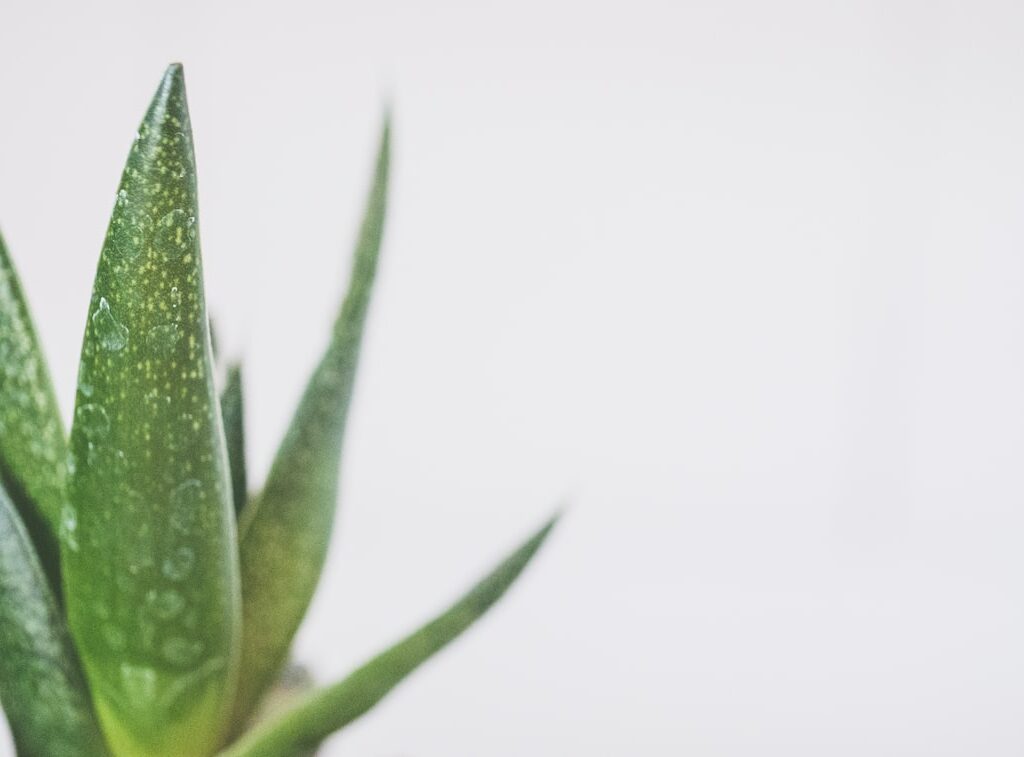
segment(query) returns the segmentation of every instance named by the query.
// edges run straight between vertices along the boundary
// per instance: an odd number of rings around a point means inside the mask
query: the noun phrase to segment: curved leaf
[[[325,558],[337,502],[339,460],[367,310],[376,270],[384,222],[389,160],[389,127],[385,125],[364,220],[357,244],[349,288],[326,351],[311,378],[274,461],[262,493],[249,504],[240,523],[244,633],[241,674],[233,721],[236,726],[245,722],[262,693],[275,679],[286,659],[293,638],[316,588]]]
[[[26,529],[6,493],[0,488],[0,695],[19,755],[45,757],[90,757],[107,753],[92,711],[87,691],[55,597],[46,580]]]
[[[329,735],[349,724],[370,709],[415,669],[465,631],[496,602],[521,573],[545,540],[557,521],[557,516],[551,520],[449,609],[421,628],[370,661],[339,683],[313,694],[292,710],[277,719],[255,729],[222,753],[221,757],[288,757],[301,750],[313,748]]]
[[[198,238],[196,184],[192,138],[181,65],[169,67],[143,121],[127,161],[96,276],[83,345],[75,413],[70,442],[74,462],[70,490],[75,522],[61,542],[69,620],[108,743],[120,755],[208,754],[218,745],[233,690],[240,630],[236,535],[222,422],[215,390]]]
[[[59,557],[57,536],[62,510],[66,500],[66,472],[67,446],[64,429],[48,370],[17,275],[2,238],[0,238],[0,475],[27,526],[55,594],[60,598]]]
[[[241,514],[247,501],[247,477],[245,447],[244,414],[244,397],[241,364],[235,363],[228,367],[225,385],[220,398],[222,415],[229,461],[234,505],[236,516]]]

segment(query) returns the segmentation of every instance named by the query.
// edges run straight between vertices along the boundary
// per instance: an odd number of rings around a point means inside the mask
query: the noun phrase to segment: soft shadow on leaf
[[[240,516],[247,502],[248,492],[245,444],[244,396],[241,363],[234,363],[228,366],[226,380],[220,399],[222,416],[230,468],[235,515]]]
[[[57,601],[47,582],[24,525],[6,493],[0,488],[0,696],[19,755],[57,757],[98,757],[107,753],[93,713],[85,683]]]
[[[2,238],[0,238],[0,475],[29,532],[55,595],[60,598],[58,534],[65,514],[67,446],[64,429],[47,366],[18,277]]]

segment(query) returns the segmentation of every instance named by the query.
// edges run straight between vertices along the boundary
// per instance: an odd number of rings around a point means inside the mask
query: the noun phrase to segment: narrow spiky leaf
[[[336,507],[340,453],[359,354],[362,333],[376,271],[384,221],[389,160],[389,128],[385,125],[366,211],[357,244],[348,292],[334,327],[328,347],[309,382],[274,461],[262,493],[248,505],[241,522],[241,563],[244,627],[242,666],[234,719],[235,726],[245,721],[262,693],[275,678],[286,659],[291,642],[312,597],[323,566]]]
[[[241,364],[235,363],[228,367],[225,384],[220,401],[227,448],[229,458],[233,497],[236,516],[241,514],[247,500],[247,475],[245,449],[244,410],[244,397]]]
[[[316,746],[326,737],[349,724],[371,708],[420,665],[464,632],[499,599],[520,574],[538,550],[557,521],[557,517],[550,521],[449,609],[386,651],[377,656],[339,683],[313,694],[289,712],[270,722],[255,729],[222,753],[221,757],[284,757]]]
[[[57,535],[66,498],[66,473],[67,445],[63,425],[47,367],[17,275],[2,238],[0,236],[0,475],[31,535],[52,588],[60,597],[59,562]]]
[[[198,239],[195,164],[182,68],[170,66],[145,116],[127,162],[97,271],[83,345],[76,406],[70,441],[73,458],[70,492],[78,523],[62,541],[68,614],[105,734],[116,754],[136,756],[178,754],[186,743],[190,754],[209,753],[220,737],[233,691],[240,629],[236,534],[222,422],[215,390]]]
[[[19,755],[59,757],[88,757],[104,755],[106,751],[93,713],[84,681],[55,596],[47,582],[26,529],[8,495],[0,488],[0,696]]]

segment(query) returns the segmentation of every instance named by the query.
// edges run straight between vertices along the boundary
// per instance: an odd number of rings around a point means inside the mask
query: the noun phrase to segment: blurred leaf
[[[220,365],[221,356],[219,347],[220,345],[219,334],[214,320],[211,316],[208,321],[208,327],[212,353],[215,364]]]
[[[253,717],[253,723],[260,723],[268,721],[282,714],[315,689],[315,682],[309,670],[305,666],[295,663],[290,663],[284,669],[272,687],[267,691]]]
[[[262,693],[278,674],[319,580],[330,536],[337,501],[339,461],[364,324],[377,265],[385,213],[389,155],[389,126],[384,125],[373,183],[356,249],[349,288],[326,351],[310,380],[273,463],[264,490],[247,507],[240,522],[244,628],[242,666],[233,722],[236,728],[247,720]]]
[[[119,755],[209,754],[221,738],[237,667],[240,607],[235,528],[224,436],[215,389],[198,238],[195,164],[183,74],[180,65],[169,67],[143,121],[127,161],[96,276],[84,340],[71,442],[74,463],[70,492],[75,511],[61,543],[69,620],[107,740]]]
[[[59,556],[57,534],[66,497],[66,474],[67,446],[63,425],[47,367],[17,275],[2,238],[0,238],[0,475],[30,534],[56,597],[60,599]]]
[[[47,582],[24,525],[6,493],[0,488],[0,695],[19,755],[45,757],[88,757],[107,753],[92,711],[87,691],[56,599]]]
[[[233,497],[236,515],[241,514],[247,501],[247,479],[245,449],[244,414],[244,399],[241,364],[235,363],[228,367],[225,385],[220,399],[222,416],[230,467]]]
[[[221,757],[289,757],[301,750],[313,748],[332,733],[344,727],[369,710],[416,668],[466,630],[500,598],[520,574],[540,547],[557,521],[557,515],[448,610],[363,666],[339,683],[313,694],[289,712],[277,719],[255,729],[222,753]]]

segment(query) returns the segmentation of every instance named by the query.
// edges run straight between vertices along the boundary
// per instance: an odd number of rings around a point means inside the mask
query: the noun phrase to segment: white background
[[[341,514],[327,573],[297,648],[324,681],[333,679],[444,605],[566,498],[570,512],[540,558],[492,615],[330,746],[327,753],[376,757],[751,756],[1024,755],[1024,6],[1013,2],[594,2],[539,0],[512,2],[5,2],[0,10],[0,222],[31,298],[67,414],[94,267],[127,147],[166,63],[184,61],[196,133],[209,301],[231,352],[246,357],[254,478],[263,474],[339,301],[384,102],[396,110],[393,209],[347,445]]]

